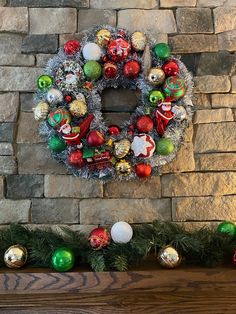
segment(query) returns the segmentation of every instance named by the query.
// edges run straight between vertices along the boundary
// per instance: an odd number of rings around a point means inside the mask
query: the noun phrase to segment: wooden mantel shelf
[[[25,313],[30,314],[41,313],[58,314],[65,313],[98,314],[141,313],[149,314],[164,313],[220,313],[236,313],[236,268],[224,267],[211,269],[205,268],[180,268],[171,270],[153,268],[123,272],[106,272],[96,273],[89,271],[76,270],[72,272],[59,273],[43,269],[24,269],[17,271],[13,271],[6,269],[0,269],[0,313]]]

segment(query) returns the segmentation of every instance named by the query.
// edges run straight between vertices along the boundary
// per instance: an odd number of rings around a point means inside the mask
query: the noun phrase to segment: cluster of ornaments
[[[138,32],[128,35],[125,31],[119,30],[115,34],[105,28],[97,31],[94,35],[94,41],[81,43],[74,40],[68,41],[64,46],[63,53],[66,58],[50,75],[46,74],[42,75],[38,78],[37,85],[39,90],[40,100],[34,109],[34,115],[36,120],[45,122],[54,132],[49,132],[48,145],[53,154],[57,156],[73,169],[73,173],[79,175],[79,170],[85,169],[91,173],[91,177],[100,177],[99,172],[109,169],[111,174],[115,174],[120,177],[136,176],[140,178],[145,178],[151,175],[153,166],[150,158],[154,156],[167,156],[173,154],[177,149],[172,139],[164,134],[172,120],[183,121],[187,115],[185,107],[178,103],[184,96],[187,89],[184,79],[180,74],[179,61],[171,57],[170,47],[164,43],[156,43],[152,48],[151,57],[160,62],[161,66],[153,66],[151,61],[148,69],[144,69],[141,59],[149,47],[148,39],[144,33]],[[147,103],[144,108],[143,113],[134,115],[125,131],[119,125],[110,125],[105,129],[99,126],[93,127],[97,115],[88,103],[89,95],[95,91],[100,80],[107,81],[109,85],[112,81],[116,82],[118,77],[123,78],[130,82],[142,79],[149,87],[149,91],[145,96]]]

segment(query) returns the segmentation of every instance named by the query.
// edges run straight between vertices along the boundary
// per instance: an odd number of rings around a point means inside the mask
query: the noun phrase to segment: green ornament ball
[[[52,261],[52,267],[56,270],[60,272],[64,272],[69,270],[74,267],[75,259],[74,254],[72,250],[68,248],[64,247],[60,247],[62,248],[58,248],[53,252],[51,263]]]
[[[181,78],[177,76],[169,76],[165,81],[163,85],[163,90],[166,96],[171,97],[172,97],[176,100],[180,99],[181,98],[185,95],[186,90],[186,86],[184,80]]]
[[[221,233],[225,233],[233,237],[236,235],[236,228],[234,223],[229,221],[225,221],[221,223],[220,223],[217,228],[217,231]]]
[[[162,60],[166,59],[170,56],[171,52],[171,50],[168,44],[164,43],[159,43],[154,46],[154,53],[156,57],[162,59]]]
[[[66,146],[67,146],[63,139],[62,139],[57,135],[55,135],[51,137],[50,138],[48,141],[48,145],[50,149],[51,150],[56,153],[59,153],[65,150]]]
[[[157,90],[152,90],[149,94],[148,98],[150,103],[153,105],[155,105],[160,102],[164,101],[165,98],[163,93],[161,91]]]
[[[165,156],[170,154],[173,153],[173,152],[175,148],[173,143],[171,139],[167,138],[162,138],[156,142],[156,151],[158,155],[163,155]]]
[[[37,80],[37,85],[40,90],[47,90],[51,88],[53,84],[53,78],[51,76],[47,75],[41,75]]]
[[[92,80],[96,80],[100,77],[102,73],[102,69],[100,64],[96,61],[92,60],[86,62],[83,68],[85,74],[88,79]]]

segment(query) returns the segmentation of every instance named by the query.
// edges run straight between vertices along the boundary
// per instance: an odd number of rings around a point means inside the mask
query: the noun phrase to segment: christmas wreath
[[[170,47],[164,43],[157,43],[141,32],[135,32],[130,34],[125,30],[104,26],[85,32],[81,42],[73,40],[67,42],[54,58],[50,59],[43,75],[38,78],[37,82],[38,90],[35,96],[36,106],[34,110],[35,119],[40,121],[40,133],[47,136],[49,148],[54,158],[64,163],[72,174],[86,178],[97,178],[104,179],[113,177],[124,178],[147,177],[158,171],[161,166],[171,161],[175,156],[181,144],[184,132],[192,117],[192,79],[184,64],[177,58],[171,55]],[[130,119],[121,126],[113,125],[106,125],[102,113],[101,95],[104,89],[119,87],[142,91],[137,106]]]

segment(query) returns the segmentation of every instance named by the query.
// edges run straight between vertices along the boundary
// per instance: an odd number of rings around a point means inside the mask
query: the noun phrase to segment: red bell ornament
[[[123,70],[124,75],[128,78],[133,79],[137,78],[140,72],[141,68],[139,63],[135,60],[131,60],[126,63],[125,64]]]
[[[96,147],[101,146],[104,142],[105,141],[104,136],[102,133],[96,130],[92,130],[88,133],[87,138],[87,142],[89,146]]]
[[[109,61],[105,63],[103,67],[103,73],[104,77],[108,79],[112,79],[116,77],[118,72],[118,70],[117,65],[113,62],[109,62]]]
[[[120,132],[121,131],[119,126],[115,125],[110,125],[108,128],[108,133],[111,135],[115,136],[119,134]]]
[[[91,232],[88,239],[89,242],[91,247],[96,250],[99,250],[106,247],[110,244],[110,235],[108,231],[104,228],[102,227],[98,227],[91,231]]]
[[[69,40],[71,41],[67,41],[64,46],[64,51],[66,55],[72,55],[74,54],[79,50],[80,46],[79,42],[75,40]]]
[[[166,62],[165,62],[162,67],[162,69],[164,72],[166,76],[174,76],[178,75],[179,70],[179,66],[177,62],[174,60],[170,60]]]
[[[136,124],[137,128],[140,132],[145,133],[149,132],[153,130],[153,121],[150,116],[144,115],[139,117],[138,118]]]
[[[68,159],[69,164],[73,166],[78,168],[82,168],[86,163],[84,159],[83,158],[83,152],[80,150],[75,150],[77,151],[72,151],[69,156]]]
[[[135,166],[135,170],[136,174],[139,178],[146,178],[150,176],[152,171],[152,168],[150,164],[140,163]]]
[[[129,43],[122,38],[118,38],[116,39],[111,41],[109,45],[108,44],[108,48],[107,52],[112,61],[117,62],[125,60],[128,56],[131,50],[131,47]]]

